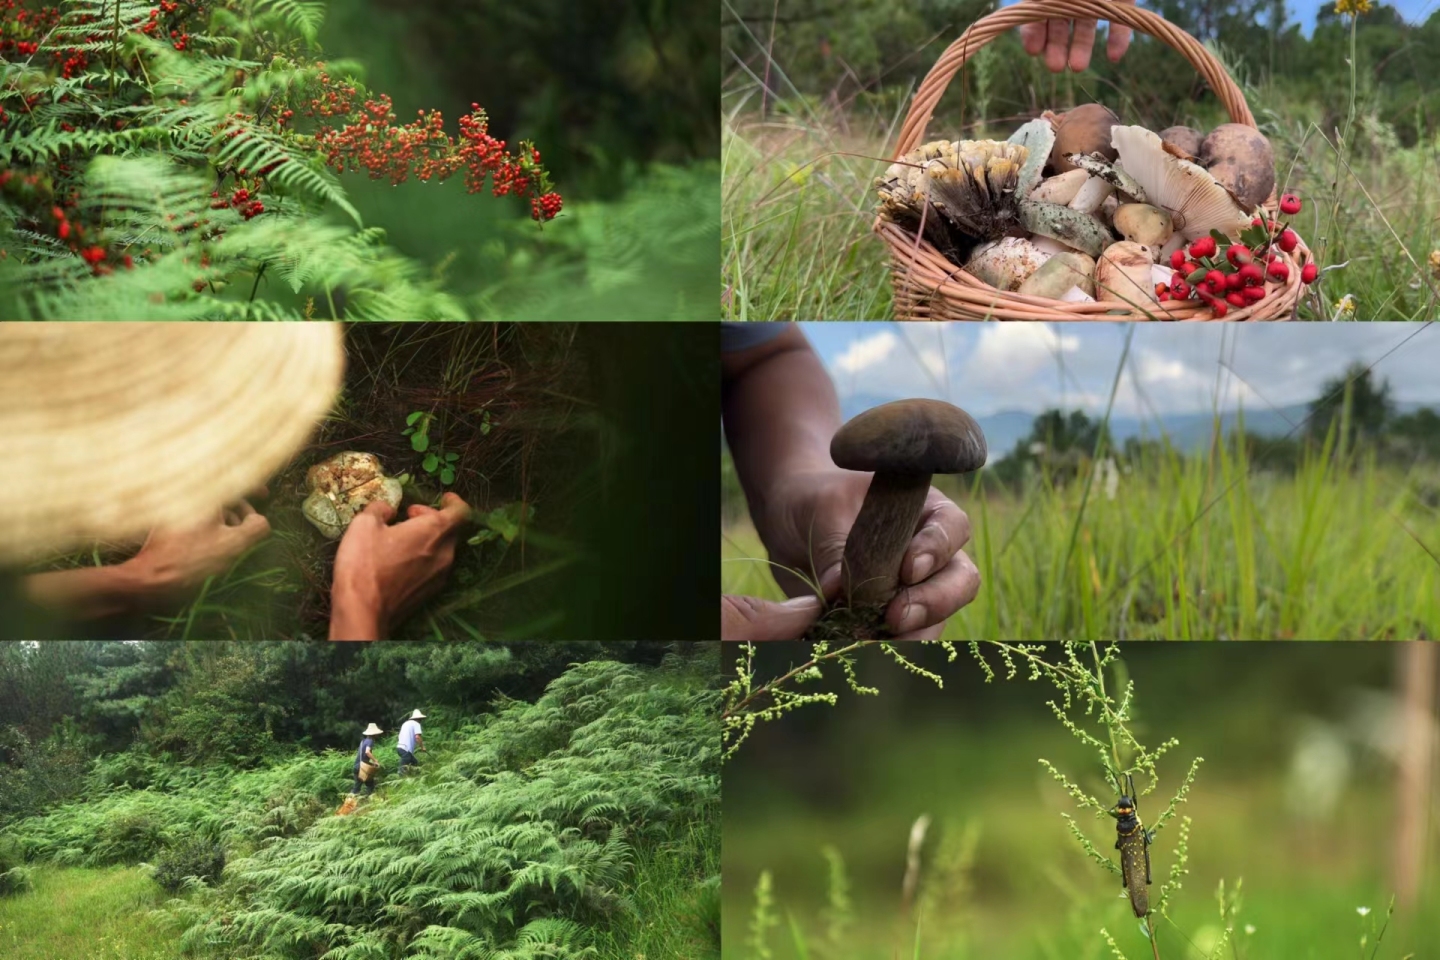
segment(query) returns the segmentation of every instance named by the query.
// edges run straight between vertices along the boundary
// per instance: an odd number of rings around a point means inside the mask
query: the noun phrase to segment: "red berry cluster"
[[[0,57],[7,57],[12,54],[22,57],[31,57],[39,52],[40,41],[49,34],[60,19],[59,7],[42,7],[36,10],[30,10],[20,5],[20,0],[0,0]]]
[[[1268,295],[1267,282],[1285,283],[1289,280],[1290,267],[1282,255],[1292,253],[1299,244],[1298,235],[1285,224],[1256,217],[1237,243],[1214,234],[1200,238],[1171,254],[1172,275],[1169,284],[1156,284],[1156,297],[1162,302],[1198,299],[1204,302],[1216,318],[1225,317],[1231,307],[1243,309],[1261,301]],[[1301,201],[1293,194],[1285,194],[1280,201],[1280,210],[1288,216],[1301,212]],[[1318,267],[1312,261],[1301,268],[1301,280],[1307,285],[1318,277]]]
[[[212,201],[210,205],[210,209],[220,209],[233,208],[240,212],[243,218],[247,221],[264,212],[265,208],[263,202],[253,196],[248,188],[238,186],[229,197],[222,197],[218,190],[211,193]]]
[[[488,179],[492,195],[531,198],[531,216],[540,223],[554,218],[561,210],[563,198],[552,190],[538,150],[523,141],[517,154],[508,153],[506,142],[489,135],[487,113],[474,103],[469,114],[459,118],[459,135],[453,139],[445,130],[442,112],[418,110],[417,119],[406,125],[397,124],[390,97],[364,98],[355,85],[333,81],[325,72],[319,75],[319,92],[310,100],[307,115],[332,123],[322,123],[314,136],[329,165],[339,172],[364,170],[372,179],[387,179],[395,186],[414,176],[421,181],[442,181],[464,169],[466,188],[471,194],[482,191]]]

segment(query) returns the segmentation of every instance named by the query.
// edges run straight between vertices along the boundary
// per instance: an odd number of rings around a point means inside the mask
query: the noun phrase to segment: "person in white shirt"
[[[420,721],[427,717],[417,708],[400,728],[397,744],[397,751],[400,757],[397,775],[403,775],[406,766],[419,766],[415,753],[425,749]]]

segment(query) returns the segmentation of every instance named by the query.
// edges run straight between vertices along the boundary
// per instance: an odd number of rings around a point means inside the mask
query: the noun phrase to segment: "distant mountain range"
[[[1210,441],[1214,415],[1208,412],[1166,414],[1161,419],[1112,418],[1110,422],[1111,435],[1121,445],[1130,437],[1157,439],[1167,434],[1177,449],[1190,451],[1203,449]],[[1007,410],[976,418],[986,436],[991,462],[1009,453],[1018,440],[1028,435],[1037,414],[1018,410]],[[1308,405],[1299,404],[1276,408],[1246,409],[1245,426],[1248,432],[1263,436],[1283,436],[1296,427],[1308,415]],[[865,410],[895,398],[861,394],[841,398],[842,413],[846,420]],[[1221,414],[1222,429],[1226,433],[1234,432],[1239,416],[1236,411]],[[1397,413],[1408,413],[1423,408],[1425,403],[1396,403]]]

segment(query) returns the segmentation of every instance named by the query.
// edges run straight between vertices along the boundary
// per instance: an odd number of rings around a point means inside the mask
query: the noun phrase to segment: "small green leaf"
[[[406,420],[407,426],[412,426],[425,414],[421,411],[415,411],[408,415]]]
[[[429,440],[427,435],[423,433],[418,433],[411,437],[412,448],[416,452],[424,453],[428,449],[429,445]]]
[[[444,459],[448,462],[453,462],[459,460],[459,453],[452,452],[446,453]]]
[[[482,436],[487,435],[491,431],[492,427],[487,415],[486,419],[481,423],[480,430]]]
[[[407,436],[411,435],[415,432],[413,428],[408,427],[402,431],[402,436]]]
[[[433,453],[426,455],[421,465],[425,471],[429,473],[434,473],[439,463],[438,457]]]
[[[453,482],[455,478],[455,474],[452,468],[445,466],[440,473],[440,479],[442,483],[447,485]]]

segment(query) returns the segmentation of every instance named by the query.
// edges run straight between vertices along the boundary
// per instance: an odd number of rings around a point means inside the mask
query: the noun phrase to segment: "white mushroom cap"
[[[1117,164],[1144,187],[1148,202],[1171,213],[1176,231],[1189,240],[1205,236],[1214,228],[1227,236],[1236,236],[1251,223],[1251,215],[1239,206],[1227,190],[1208,171],[1165,150],[1158,135],[1142,127],[1117,125],[1112,130],[1112,143],[1119,155]]]

